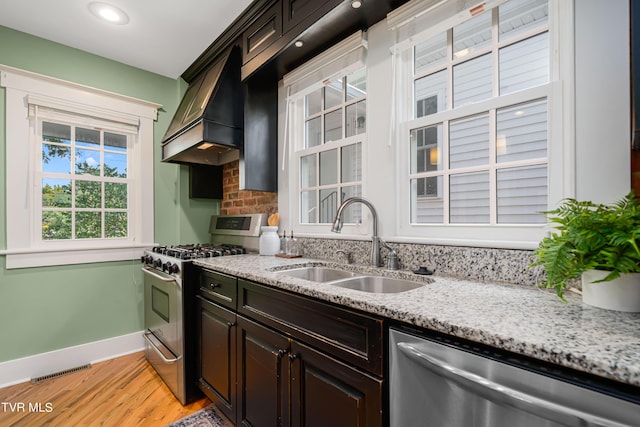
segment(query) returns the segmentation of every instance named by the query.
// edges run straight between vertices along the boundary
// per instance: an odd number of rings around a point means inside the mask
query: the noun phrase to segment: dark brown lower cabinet
[[[238,315],[238,410],[237,419],[239,425],[259,427],[283,426],[304,427],[345,427],[364,426],[377,427],[381,425],[382,391],[382,381],[357,370],[329,356],[248,319]]]
[[[291,426],[298,427],[349,427],[360,426],[377,427],[382,425],[382,380],[375,378],[293,340],[291,347]]]
[[[237,342],[238,366],[238,406],[237,417],[238,425],[261,427],[282,426],[288,426],[289,404],[289,361],[288,357],[289,341],[285,336],[241,316],[238,316],[238,338]]]
[[[383,381],[382,323],[381,319],[321,301],[202,269],[200,293],[197,297],[199,324],[199,349],[198,386],[234,424],[240,426],[263,427],[381,427],[384,418],[382,413]]]
[[[236,360],[236,314],[201,297],[197,297],[200,316],[200,356],[198,383],[199,387],[231,421],[236,422]]]

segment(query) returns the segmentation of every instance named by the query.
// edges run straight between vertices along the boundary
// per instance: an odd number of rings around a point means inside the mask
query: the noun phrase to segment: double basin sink
[[[419,288],[426,285],[426,283],[416,282],[404,279],[370,275],[327,267],[309,266],[311,267],[301,267],[280,271],[279,274],[309,281],[329,284],[335,286],[370,293],[397,293]]]

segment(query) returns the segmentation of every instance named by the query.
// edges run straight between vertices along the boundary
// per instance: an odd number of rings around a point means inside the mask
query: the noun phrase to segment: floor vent
[[[91,368],[91,364],[82,365],[77,367],[71,368],[61,371],[46,375],[34,378],[31,379],[31,384],[37,384],[42,382],[48,380],[60,377],[69,374],[77,372],[82,370]]]

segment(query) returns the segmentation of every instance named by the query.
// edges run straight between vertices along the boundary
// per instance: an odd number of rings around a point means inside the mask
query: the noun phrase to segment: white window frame
[[[157,118],[157,111],[161,105],[6,66],[0,66],[0,85],[5,88],[6,110],[5,124],[7,156],[6,163],[7,249],[0,253],[6,256],[6,269],[138,259],[145,247],[153,246],[153,123]],[[57,241],[41,240],[41,156],[37,149],[40,145],[37,111],[39,107],[50,112],[58,111],[60,115],[77,116],[80,122],[84,118],[114,123],[115,128],[134,129],[137,133],[130,145],[127,176],[129,184],[129,237],[120,239],[84,239]],[[54,118],[56,113],[48,113]]]
[[[305,124],[304,97],[328,83],[344,77],[358,70],[366,67],[366,33],[357,32],[285,76],[283,80],[285,99],[285,132],[283,167],[287,172],[287,188],[283,190],[287,192],[287,199],[284,204],[287,208],[287,223],[298,235],[326,237],[331,226],[326,223],[309,224],[300,222],[300,162],[301,157],[334,149],[338,149],[338,163],[340,160],[340,148],[361,142],[361,159],[362,165],[360,181],[334,184],[327,187],[338,187],[360,185],[362,197],[366,197],[367,166],[367,131],[357,135],[325,143],[309,148],[305,148]],[[341,234],[332,234],[332,236],[343,238],[366,235],[370,218],[367,211],[363,210],[362,223],[356,224],[345,223]],[[317,181],[316,186],[318,193],[323,187]],[[344,105],[352,103],[343,101],[340,108],[345,109]],[[367,101],[367,110],[371,107]]]
[[[414,0],[390,15],[388,23],[396,40],[394,48],[395,101],[395,139],[397,143],[398,214],[397,235],[401,240],[425,243],[470,246],[533,249],[548,232],[549,224],[530,225],[508,224],[411,224],[410,161],[409,130],[461,117],[469,116],[502,106],[543,97],[548,98],[548,204],[549,210],[564,198],[574,196],[573,174],[575,169],[574,161],[573,108],[573,61],[565,61],[560,58],[573,58],[573,2],[549,0],[550,73],[548,84],[484,101],[470,104],[413,120],[413,46],[440,32],[445,31],[471,16],[466,10],[461,13],[443,16],[443,7],[455,7],[452,3],[427,0]],[[430,18],[429,14],[439,17],[440,26],[422,26],[415,21]],[[432,34],[416,33],[414,28],[431,28]],[[414,13],[415,19],[406,18]],[[495,5],[504,1],[498,0]]]

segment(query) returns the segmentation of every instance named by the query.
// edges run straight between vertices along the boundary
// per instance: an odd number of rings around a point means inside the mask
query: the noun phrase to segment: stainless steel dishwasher
[[[512,356],[505,356],[487,349],[471,348],[468,344],[452,340],[409,333],[391,327],[389,339],[389,365],[390,427],[432,426],[437,427],[517,427],[596,426],[640,426],[640,396],[631,392],[614,395],[571,377],[563,378],[557,373],[518,363]]]

